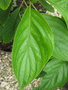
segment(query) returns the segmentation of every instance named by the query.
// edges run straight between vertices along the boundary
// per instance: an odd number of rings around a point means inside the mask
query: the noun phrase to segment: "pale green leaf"
[[[53,30],[54,34],[55,50],[54,48],[54,51],[53,56],[61,60],[68,61],[68,29],[66,27],[65,23],[60,19],[59,18],[48,15],[43,14],[43,15],[45,19],[48,23],[51,29]]]
[[[23,87],[30,83],[33,79],[37,77],[38,75],[42,70],[45,65],[48,61],[52,54],[53,50],[53,35],[51,30],[46,22],[42,16],[38,11],[34,10],[29,7],[28,7],[25,12],[25,14],[24,14],[20,23],[17,29],[15,36],[13,48],[12,59],[14,72],[19,83],[19,85],[21,89],[22,90]]]

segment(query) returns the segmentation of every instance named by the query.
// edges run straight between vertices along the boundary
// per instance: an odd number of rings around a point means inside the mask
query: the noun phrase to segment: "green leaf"
[[[58,9],[64,18],[67,24],[68,27],[68,0],[46,0],[48,1],[53,5],[55,5],[53,6],[57,8],[57,11]]]
[[[4,10],[8,8],[11,2],[11,0],[0,0],[0,8]]]
[[[9,14],[9,9],[7,10],[1,10],[0,8],[0,24],[2,25],[6,20]]]
[[[52,54],[53,50],[53,36],[52,32],[49,27],[48,25],[42,16],[38,11],[34,10],[29,7],[28,7],[25,12],[25,14],[24,14],[20,23],[17,29],[15,36],[13,48],[12,59],[14,72],[19,83],[20,88],[24,87],[25,86],[30,83],[33,79],[37,77],[40,72],[41,72],[45,65],[48,61]]]
[[[7,43],[11,41],[12,39],[13,41],[14,36],[18,23],[19,22],[17,22],[20,8],[18,8],[12,12],[8,17],[4,24],[3,25],[3,29],[2,33],[3,31],[2,36],[3,42]]]
[[[3,28],[0,24],[0,43],[2,40],[2,34]]]
[[[65,23],[60,19],[59,18],[48,15],[43,14],[43,15],[45,19],[48,23],[51,29],[53,30],[54,36],[55,47],[53,55],[54,57],[60,59],[61,60],[68,61],[68,29],[66,27]]]
[[[39,0],[29,0],[33,3],[35,3]]]
[[[46,75],[42,78],[41,82],[41,86],[38,87],[32,90],[53,90],[55,88],[61,88],[68,80],[68,62],[62,61],[56,59],[52,59],[54,60],[49,61],[47,65],[45,66],[44,70],[46,73]]]
[[[44,8],[51,12],[54,12],[54,8],[45,0],[39,0],[41,4],[42,4]]]
[[[50,89],[50,90],[54,88],[59,88],[57,87],[61,88],[68,80],[68,62],[61,61],[56,59],[54,59],[50,61],[46,66],[44,70],[47,74],[43,77],[45,78],[43,78],[41,84],[42,82],[45,89],[42,90],[45,90]]]

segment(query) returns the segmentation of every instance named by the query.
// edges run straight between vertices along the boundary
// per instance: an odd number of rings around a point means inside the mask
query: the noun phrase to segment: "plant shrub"
[[[35,88],[32,89],[35,90],[52,90],[59,87],[60,88],[66,84],[68,80],[68,27],[68,1],[66,0],[18,0],[20,1],[20,5],[15,7],[13,10],[11,9],[12,5],[13,5],[12,0],[6,0],[8,1],[2,0],[1,0],[0,5],[0,41],[6,43],[13,41],[12,56],[12,61],[13,71],[17,79],[19,84],[20,90],[23,90],[25,86],[32,82],[35,78],[41,78],[41,82],[39,87]],[[40,13],[33,4],[37,2],[37,1],[45,8],[49,11],[52,12],[54,12],[54,7],[62,14],[61,18],[54,16],[49,15],[44,13]],[[22,6],[26,5],[25,6],[25,7]]]

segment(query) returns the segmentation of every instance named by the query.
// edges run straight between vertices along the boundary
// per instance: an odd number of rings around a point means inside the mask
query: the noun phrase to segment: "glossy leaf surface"
[[[42,70],[45,65],[48,61],[52,54],[53,50],[53,35],[51,30],[46,22],[42,16],[38,11],[34,10],[29,7],[28,7],[25,12],[25,14],[24,14],[20,23],[17,29],[17,30],[14,41],[12,59],[13,57],[13,66],[14,72],[16,76],[19,83],[20,88],[22,89],[22,87],[23,87],[30,83],[33,79],[37,77],[38,75]]]

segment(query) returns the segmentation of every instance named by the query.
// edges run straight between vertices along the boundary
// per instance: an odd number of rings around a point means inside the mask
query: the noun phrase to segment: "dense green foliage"
[[[9,42],[13,41],[12,56],[12,61],[13,71],[17,79],[19,84],[20,90],[23,90],[25,86],[32,82],[35,78],[41,78],[41,82],[39,87],[35,88],[32,89],[34,90],[52,90],[59,87],[60,88],[65,85],[66,82],[68,82],[68,27],[68,1],[66,0],[27,0],[22,0],[22,1],[18,7],[18,5],[14,8],[12,10],[12,4],[13,6],[12,0],[1,0],[0,3],[0,42],[7,43],[11,43]],[[33,4],[37,2],[40,3],[45,9],[51,12],[54,12],[54,7],[61,13],[61,17],[52,16],[45,13],[40,13]],[[25,7],[23,8],[21,7],[25,5]],[[17,0],[19,2],[20,0],[19,1]]]

